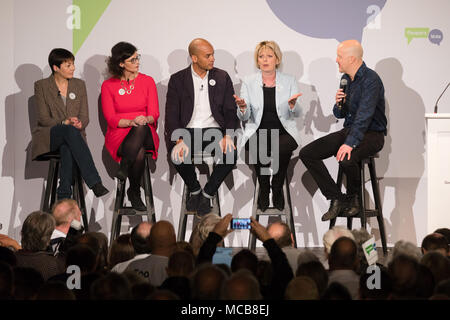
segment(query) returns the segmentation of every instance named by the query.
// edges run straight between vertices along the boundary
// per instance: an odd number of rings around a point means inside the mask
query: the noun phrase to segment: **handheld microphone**
[[[340,84],[340,89],[342,89],[344,93],[345,93],[348,81],[344,78],[345,79],[341,79]],[[345,99],[343,99],[337,104],[339,109],[341,109],[344,103],[343,100]]]
[[[438,103],[440,99],[447,89],[449,87],[450,83],[450,82],[449,82],[441,94],[437,100],[435,104],[434,111],[434,113],[437,113],[438,107]]]

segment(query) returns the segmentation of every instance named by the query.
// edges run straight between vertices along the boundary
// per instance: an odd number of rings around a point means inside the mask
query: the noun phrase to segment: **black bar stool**
[[[376,217],[378,222],[383,250],[385,256],[387,253],[386,237],[384,225],[384,221],[382,211],[382,206],[379,187],[379,178],[377,177],[375,163],[375,158],[379,158],[379,153],[361,160],[360,165],[361,186],[359,192],[360,208],[363,208],[363,211],[352,217],[347,217],[347,227],[350,231],[352,228],[352,222],[353,218],[361,218],[361,227],[366,229],[366,222],[368,217]],[[371,185],[374,197],[375,209],[369,209],[369,203],[365,201],[365,165],[367,165],[369,169]],[[343,172],[339,166],[337,181],[338,188],[342,188]],[[336,218],[330,220],[330,229],[336,224]]]
[[[285,204],[283,211],[278,210],[274,207],[270,207],[263,212],[259,209],[257,204],[259,195],[259,184],[258,179],[256,179],[254,195],[254,200],[252,210],[252,216],[255,220],[259,222],[259,217],[264,215],[269,216],[279,216],[283,222],[288,224],[294,237],[294,245],[297,249],[297,244],[295,226],[293,217],[293,213],[290,192],[289,184],[287,175],[283,187],[283,189]],[[256,238],[250,231],[248,246],[249,250],[256,250]]]
[[[125,189],[126,181],[124,180],[117,179],[117,184],[115,201],[112,222],[111,229],[110,246],[116,238],[120,235],[120,229],[123,216],[147,216],[147,221],[155,223],[156,221],[155,214],[155,210],[152,189],[150,171],[150,161],[152,154],[148,151],[145,155],[144,179],[143,184],[145,196],[146,211],[138,211],[129,206],[124,206]]]
[[[53,205],[56,201],[56,197],[58,177],[60,166],[60,157],[59,153],[47,153],[36,158],[36,161],[50,161],[47,180],[44,193],[44,199],[40,209],[45,212],[50,213]],[[75,163],[72,183],[73,191],[73,198],[77,203],[81,212],[84,227],[85,231],[88,231],[88,223],[86,206],[85,201],[85,195],[83,187],[83,181],[79,169]]]
[[[193,225],[198,219],[196,216],[196,212],[191,212],[186,210],[186,205],[188,194],[188,190],[186,185],[183,181],[184,186],[183,187],[182,201],[180,210],[180,214],[178,228],[178,232],[177,241],[185,241],[185,236],[188,216],[193,214],[194,218]],[[192,160],[194,164],[206,164],[207,169],[205,173],[209,180],[211,174],[214,167],[214,158],[209,154],[194,154]],[[219,195],[217,191],[212,201],[212,208],[211,213],[215,213],[221,217]],[[199,174],[202,174],[201,170]]]

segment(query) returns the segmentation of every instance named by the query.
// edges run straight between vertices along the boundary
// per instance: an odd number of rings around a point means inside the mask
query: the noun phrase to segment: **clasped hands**
[[[140,115],[134,119],[129,121],[129,126],[133,126],[138,127],[136,126],[150,124],[154,123],[154,120],[152,116],[148,116]]]

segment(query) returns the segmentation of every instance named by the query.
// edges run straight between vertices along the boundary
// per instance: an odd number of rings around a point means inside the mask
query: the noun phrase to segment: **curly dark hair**
[[[137,50],[135,46],[130,43],[126,42],[120,42],[112,47],[111,52],[111,56],[107,60],[108,71],[112,77],[119,78],[122,76],[124,68],[120,67],[120,63],[131,57]]]

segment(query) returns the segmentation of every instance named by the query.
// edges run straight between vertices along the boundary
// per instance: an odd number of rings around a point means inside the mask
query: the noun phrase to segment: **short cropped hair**
[[[258,44],[255,49],[254,56],[255,62],[257,67],[259,68],[258,63],[258,56],[261,50],[266,49],[271,49],[274,53],[277,59],[278,59],[278,63],[276,64],[276,68],[278,68],[281,63],[282,59],[282,53],[278,45],[275,41],[263,41],[259,43]]]
[[[111,52],[111,56],[107,60],[108,71],[112,77],[116,78],[120,78],[123,74],[124,68],[119,65],[123,62],[132,56],[137,50],[135,46],[130,43],[126,42],[120,42],[112,47]]]
[[[58,66],[56,67],[60,68],[61,64],[67,61],[75,62],[75,58],[73,54],[69,51],[65,49],[61,48],[54,48],[50,53],[48,58],[48,62],[53,75],[55,71],[54,72],[53,66]]]

